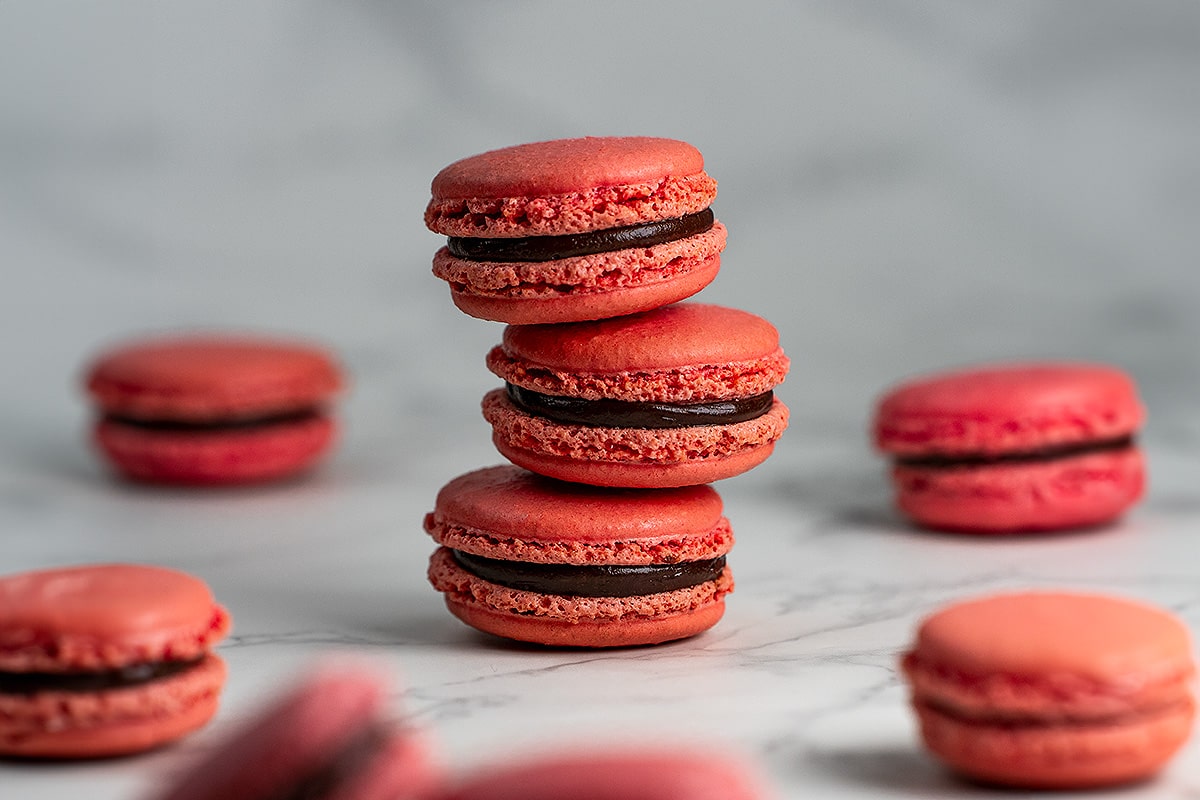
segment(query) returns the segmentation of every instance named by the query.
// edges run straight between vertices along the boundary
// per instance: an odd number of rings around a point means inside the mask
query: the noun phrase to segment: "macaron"
[[[972,599],[943,609],[921,622],[915,645],[902,661],[925,744],[933,755],[964,776],[989,783],[1028,788],[1079,789],[1116,785],[1144,779],[1158,771],[1189,737],[1194,715],[1193,681],[1195,671],[1188,628],[1170,613],[1142,603],[1103,595],[1054,592],[1023,592]]]
[[[472,317],[518,324],[578,321],[629,314],[665,305],[695,294],[715,278],[726,239],[725,227],[715,219],[710,207],[717,190],[715,181],[705,172],[702,153],[686,142],[652,137],[587,137],[525,144],[487,152],[455,162],[436,175],[425,217],[427,228],[450,238],[434,257],[433,274],[450,284],[452,302]]]
[[[277,800],[284,798],[319,798],[323,800],[406,800],[420,796],[439,779],[426,741],[415,729],[392,719],[387,709],[390,683],[374,670],[356,665],[326,665],[300,677],[291,688],[272,698],[234,729],[207,755],[168,780],[156,796],[160,800]]]
[[[30,758],[84,758],[132,754],[175,740],[204,725],[215,712],[227,672],[223,661],[210,650],[227,633],[231,619],[201,580],[184,573],[159,567],[124,564],[104,564],[34,571],[0,577],[0,755]]]
[[[344,383],[341,371],[327,351],[308,344],[261,337],[200,334],[145,339],[112,349],[95,360],[88,371],[85,385],[100,413],[93,436],[103,454],[126,476],[142,481],[196,485],[250,483],[286,477],[312,467],[330,448],[337,429],[329,407]]]
[[[604,486],[654,488],[702,484],[740,474],[765,461],[788,424],[788,410],[772,391],[785,377],[790,363],[780,346],[778,332],[768,321],[740,310],[698,303],[681,303],[634,315],[598,321],[545,325],[506,326],[502,343],[487,355],[487,367],[507,384],[485,395],[482,412],[493,428],[493,440],[500,453],[517,465],[556,479]]]
[[[424,528],[441,547],[431,557],[428,574],[433,587],[444,594],[448,609],[469,626],[504,638],[553,646],[600,647],[652,644],[693,636],[715,625],[724,613],[724,597],[733,590],[733,577],[725,561],[734,539],[718,493],[709,486],[637,491],[584,486],[551,480],[507,464],[473,471],[448,482],[438,493],[434,511],[425,516]]]
[[[1145,417],[1133,380],[1118,369],[1098,364],[1041,362],[991,365],[936,374],[905,382],[887,393],[879,402],[873,426],[876,446],[895,460],[892,474],[899,508],[915,521],[930,528],[982,533],[1044,531],[1094,526],[1117,518],[1143,495],[1145,480],[1144,460],[1134,438]]]
[[[590,800],[758,800],[765,798],[759,778],[745,765],[721,752],[650,746],[640,749],[610,750],[593,746],[584,751],[528,755],[501,765],[480,767],[453,781],[432,796],[431,800],[564,800],[568,798],[586,798]]]

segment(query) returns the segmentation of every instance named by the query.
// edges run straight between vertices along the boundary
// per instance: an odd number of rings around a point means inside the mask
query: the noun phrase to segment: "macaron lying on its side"
[[[453,302],[465,313],[479,318],[521,324],[576,321],[616,316],[655,308],[694,295],[715,278],[726,239],[725,227],[714,219],[710,206],[716,195],[716,182],[705,172],[702,154],[686,142],[652,137],[589,137],[532,143],[487,152],[452,163],[434,178],[425,220],[430,230],[450,237],[434,258],[433,273],[450,284]]]
[[[1195,672],[1189,634],[1183,623],[1167,612],[1142,603],[1099,595],[1055,592],[1024,592],[985,597],[951,605],[921,622],[914,648],[902,659],[923,739],[931,752],[957,772],[977,780],[1025,788],[1079,789],[1121,784],[1146,778],[1160,769],[1190,735],[1194,714],[1193,684]]]
[[[983,533],[1055,530],[1096,525],[1118,517],[1141,497],[1145,482],[1144,460],[1134,437],[1145,418],[1133,381],[1121,371],[1104,365],[1047,362],[988,366],[942,373],[906,382],[886,394],[879,403],[874,424],[875,445],[894,459],[892,474],[899,508],[918,523],[932,528]]]
[[[765,797],[758,778],[744,765],[724,754],[697,750],[670,749],[659,746],[624,750],[598,750],[594,747],[579,751],[533,756],[500,766],[479,768],[448,784],[445,788],[431,796],[430,800],[611,800],[760,800]]]
[[[182,572],[150,566],[111,564],[42,570],[0,577],[0,755],[64,759],[122,755],[149,749],[178,738],[204,725],[215,712],[226,673],[225,664],[210,649],[226,635],[231,621],[202,581]]]
[[[434,511],[425,517],[424,528],[441,546],[430,559],[429,580],[443,595],[450,611],[470,626],[501,637],[554,646],[605,647],[658,643],[692,636],[715,625],[724,613],[724,598],[734,587],[725,559],[734,539],[718,493],[707,486],[642,491],[599,488],[557,482],[508,465],[477,470],[452,480],[439,492]]]
[[[310,345],[259,337],[201,334],[147,339],[114,349],[95,360],[88,373],[87,388],[101,415],[95,427],[95,441],[114,466],[130,478],[153,482],[185,484],[230,484],[256,482],[289,476],[311,467],[331,446],[337,428],[328,408],[344,382],[339,368],[325,351]]]
[[[324,666],[302,677],[288,690],[267,703],[206,756],[167,782],[155,800],[281,800],[285,798],[310,798],[324,800],[409,800],[422,797],[440,778],[424,738],[414,730],[387,718],[389,682],[373,670],[354,665]]]
[[[778,331],[767,321],[744,311],[700,303],[682,303],[634,315],[605,320],[567,324],[507,326],[502,341],[487,357],[488,368],[508,384],[483,399],[483,414],[493,427],[493,440],[500,453],[519,466],[561,480],[604,486],[647,488],[701,484],[730,477],[752,469],[768,457],[787,425],[788,410],[772,391],[786,376],[790,362],[779,345]]]

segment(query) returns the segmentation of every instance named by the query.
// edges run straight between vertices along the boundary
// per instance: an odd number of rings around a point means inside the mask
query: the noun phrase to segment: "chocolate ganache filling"
[[[198,665],[204,658],[194,660],[150,662],[130,665],[115,669],[99,671],[63,673],[41,672],[0,672],[0,694],[23,695],[47,692],[87,693],[132,687],[171,677],[182,673]]]
[[[512,403],[527,413],[562,423],[596,427],[640,428],[674,428],[711,425],[726,425],[758,418],[769,411],[773,403],[773,391],[745,398],[736,398],[696,404],[680,404],[626,401],[607,399],[591,400],[543,394],[511,384],[506,384],[508,396]]]
[[[539,262],[593,254],[631,248],[644,248],[696,235],[711,229],[714,223],[714,215],[710,208],[696,213],[677,218],[574,234],[510,238],[448,237],[447,247],[452,256],[465,260],[489,262]]]
[[[1013,463],[1043,462],[1089,454],[1123,450],[1133,446],[1133,436],[1127,436],[1103,441],[1056,445],[1023,452],[996,454],[940,454],[898,458],[895,463],[901,466],[929,469],[945,469]]]
[[[543,594],[590,597],[627,597],[657,593],[693,587],[717,579],[725,568],[725,557],[668,564],[638,565],[570,565],[521,562],[493,559],[453,550],[454,558],[464,569],[487,581],[515,589]]]
[[[319,409],[306,409],[266,415],[243,417],[221,420],[209,420],[195,421],[160,419],[141,419],[115,414],[109,414],[104,417],[106,421],[148,430],[179,433],[229,431],[240,430],[306,421],[320,416]]]

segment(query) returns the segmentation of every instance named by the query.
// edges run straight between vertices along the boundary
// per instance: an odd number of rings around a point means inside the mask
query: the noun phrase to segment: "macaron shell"
[[[460,779],[435,796],[433,800],[591,800],[762,800],[758,782],[747,769],[724,753],[696,751],[658,747],[605,751],[589,746],[587,751],[547,754],[524,761],[509,762],[495,767],[479,769]]]
[[[200,580],[185,573],[159,567],[124,564],[110,564],[33,571],[0,578],[0,671],[27,672],[55,672],[111,669],[137,663],[198,658],[225,635],[230,625],[229,615],[214,600],[208,587]]]
[[[177,739],[203,726],[215,713],[227,669],[222,659],[210,654],[197,666],[176,675],[135,686],[96,692],[67,692],[47,691],[28,694],[0,694],[0,754],[29,758],[68,759],[118,756],[144,751]]]
[[[658,617],[594,621],[582,620],[571,622],[555,618],[522,616],[497,610],[459,598],[446,596],[445,603],[450,612],[461,621],[474,629],[506,639],[554,647],[608,648],[659,644],[695,636],[716,625],[724,614],[724,600],[718,600],[690,611]]]
[[[938,374],[904,383],[883,397],[876,412],[874,431],[876,446],[896,456],[958,453],[987,454],[1029,451],[1053,445],[1110,440],[1128,436],[1141,426],[1145,415],[1132,380],[1120,370],[1102,365],[1060,362],[1003,364]]]
[[[720,268],[720,256],[715,255],[704,260],[671,262],[667,268],[646,273],[618,271],[601,275],[595,281],[582,284],[555,282],[536,289],[525,286],[506,291],[479,292],[456,281],[451,283],[451,299],[462,312],[476,318],[522,325],[531,324],[577,322],[637,313],[685,299],[699,292],[716,278]]]
[[[518,466],[556,479],[603,486],[638,488],[662,488],[701,484],[732,477],[759,465],[768,457],[787,426],[788,410],[777,398],[766,415],[734,424],[655,429],[593,427],[558,423],[519,411],[511,402],[502,388],[488,392],[483,401],[483,416],[493,425],[493,442],[501,454]]]
[[[427,517],[426,528],[436,540],[452,547],[503,559],[547,563],[595,563],[650,564],[709,558],[724,554],[732,544],[732,536],[719,494],[708,486],[643,491],[592,487],[558,482],[509,465],[478,469],[450,481],[438,493],[434,512]],[[460,547],[474,542],[479,547]]]
[[[716,195],[716,182],[703,171],[703,158],[697,149],[685,142],[647,137],[589,137],[524,144],[492,151],[462,159],[441,170],[431,183],[432,198],[425,212],[425,224],[434,232],[449,236],[500,237],[574,233],[681,216],[708,208]]]
[[[337,425],[329,416],[312,416],[301,419],[240,428],[182,432],[139,427],[102,419],[96,426],[94,438],[99,448],[116,468],[130,478],[146,482],[195,485],[236,484],[273,480],[297,474],[314,466],[332,447],[337,435]]]
[[[414,730],[398,729],[390,734],[380,748],[379,752],[356,772],[331,790],[322,800],[415,800],[428,797],[442,781],[442,776],[425,741]]]
[[[1190,703],[1119,721],[1036,726],[988,725],[954,718],[925,705],[916,705],[922,737],[930,751],[953,769],[972,779],[996,784],[1033,789],[1083,789],[1124,784],[1148,778],[1161,769],[1189,738],[1195,709]]]
[[[191,420],[219,420],[307,408],[326,403],[343,387],[340,370],[327,352],[313,346],[259,337],[196,335],[153,339],[116,348],[94,361],[87,378],[87,387],[98,406],[107,413],[142,419]]]
[[[700,303],[679,303],[640,314],[568,325],[510,326],[504,330],[502,348],[510,358],[545,370],[572,373],[621,374],[684,369],[730,363],[753,362],[775,355],[779,347],[778,331],[765,319],[741,310]]]

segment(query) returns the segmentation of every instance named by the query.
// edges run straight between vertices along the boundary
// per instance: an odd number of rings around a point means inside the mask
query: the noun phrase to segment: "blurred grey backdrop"
[[[75,431],[85,414],[77,389],[78,371],[98,347],[142,331],[219,326],[302,334],[334,346],[354,371],[349,459],[381,480],[439,481],[495,458],[477,400],[496,381],[481,365],[500,328],[459,314],[428,267],[439,240],[421,224],[430,179],[445,164],[469,154],[518,142],[579,135],[640,134],[683,138],[701,148],[721,190],[715,209],[731,231],[721,276],[700,298],[755,311],[776,323],[795,365],[783,393],[796,419],[779,457],[828,449],[868,453],[864,428],[874,396],[901,376],[963,362],[1026,357],[1096,358],[1127,366],[1142,381],[1160,448],[1199,435],[1200,339],[1197,218],[1200,211],[1200,4],[1193,2],[665,2],[53,2],[0,3],[0,349],[10,372],[0,396],[0,441],[9,488],[32,466],[58,470],[88,463]]]

